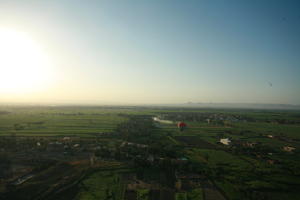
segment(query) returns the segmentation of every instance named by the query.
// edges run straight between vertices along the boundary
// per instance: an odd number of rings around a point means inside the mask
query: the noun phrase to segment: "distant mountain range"
[[[244,109],[266,109],[273,110],[271,109],[280,110],[300,110],[300,105],[286,104],[269,104],[249,103],[203,103],[191,102],[175,104],[133,104],[135,103],[129,104],[121,104],[97,103],[91,104],[93,103],[87,104],[89,103],[77,103],[79,104],[73,103],[59,103],[55,104],[55,103],[51,104],[43,103],[1,103],[0,101],[0,106],[52,106],[50,107],[57,106],[117,106],[142,107],[146,106],[146,107],[150,106],[151,107],[169,107],[202,108],[223,108]]]
[[[300,105],[284,104],[267,104],[249,103],[202,103],[186,102],[188,103],[178,104],[178,106],[190,107],[217,108],[240,108],[259,109],[276,109],[295,110],[300,110]]]

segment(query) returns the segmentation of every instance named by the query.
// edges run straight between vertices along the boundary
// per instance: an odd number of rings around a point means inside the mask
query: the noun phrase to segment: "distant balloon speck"
[[[269,86],[272,87],[274,85],[270,82],[268,82]]]

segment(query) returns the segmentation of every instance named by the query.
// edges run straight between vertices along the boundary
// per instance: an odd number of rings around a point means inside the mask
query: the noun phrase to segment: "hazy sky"
[[[127,0],[88,1],[74,0],[38,0],[34,1],[0,0],[0,27],[23,32],[33,38],[46,53],[53,72],[51,85],[33,92],[18,91],[14,93],[0,92],[0,101],[84,103],[183,103],[188,101],[199,102],[281,103],[300,104],[300,1],[294,0],[235,0],[205,0]],[[4,75],[5,66],[0,66]]]

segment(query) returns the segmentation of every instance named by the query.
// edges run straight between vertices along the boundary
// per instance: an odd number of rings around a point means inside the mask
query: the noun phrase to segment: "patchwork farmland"
[[[299,170],[300,165],[299,154],[300,144],[299,140],[300,120],[298,111],[243,110],[231,109],[226,110],[181,108],[179,113],[178,108],[164,107],[155,108],[151,107],[0,107],[0,157],[1,161],[0,188],[0,199],[82,199],[149,200],[186,200],[263,199],[296,199],[299,192]],[[183,130],[177,127],[177,122],[183,122],[187,125]],[[226,139],[227,143],[221,143],[222,139]]]

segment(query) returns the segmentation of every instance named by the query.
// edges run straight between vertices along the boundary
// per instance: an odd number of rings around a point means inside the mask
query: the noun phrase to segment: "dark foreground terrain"
[[[0,199],[7,200],[61,200],[65,199],[142,200],[204,200],[245,199],[265,200],[300,199],[300,111],[270,110],[212,109],[157,107],[4,107],[0,108]],[[186,126],[180,130],[177,126],[177,122],[185,122]]]

